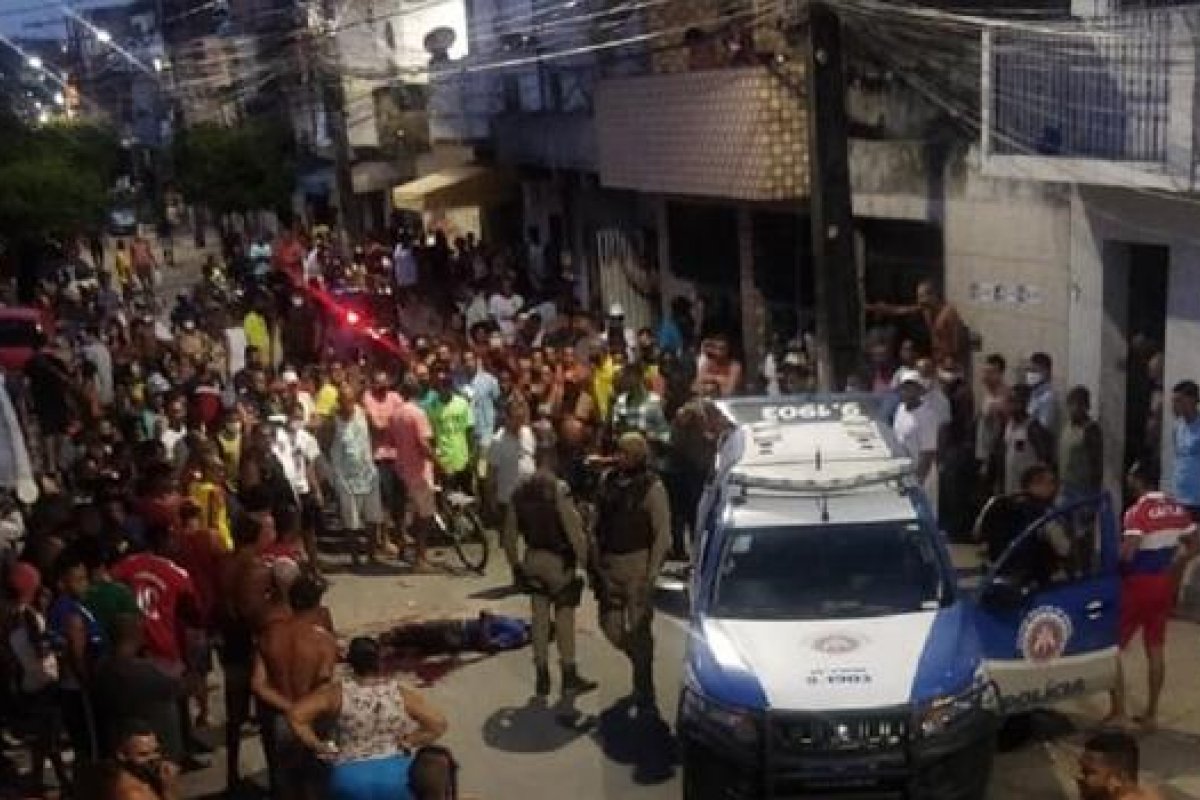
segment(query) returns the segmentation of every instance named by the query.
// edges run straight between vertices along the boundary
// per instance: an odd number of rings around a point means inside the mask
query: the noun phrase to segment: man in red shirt
[[[142,628],[146,654],[159,669],[171,677],[182,678],[186,672],[185,649],[185,631],[188,626],[197,627],[201,625],[200,599],[189,573],[165,555],[172,545],[171,529],[163,525],[150,525],[145,536],[150,550],[128,556],[113,566],[112,576],[132,589],[142,614]],[[185,748],[193,744],[187,697],[181,700],[180,720]]]
[[[1155,724],[1159,700],[1165,679],[1165,643],[1167,622],[1172,609],[1182,569],[1195,554],[1196,527],[1187,508],[1158,490],[1158,475],[1150,465],[1138,462],[1127,473],[1127,483],[1131,493],[1137,499],[1124,515],[1124,534],[1121,549],[1122,584],[1119,625],[1119,644],[1124,651],[1140,629],[1148,660],[1149,693],[1146,714],[1137,721],[1146,729],[1152,729]],[[1118,661],[1117,683],[1112,693],[1111,721],[1122,721],[1125,714],[1123,675]]]
[[[197,620],[185,628],[185,663],[194,680],[189,688],[198,707],[197,726],[208,727],[209,715],[207,680],[212,668],[211,634],[215,631],[215,616],[219,593],[218,582],[221,563],[225,556],[224,546],[218,532],[202,527],[200,507],[190,499],[184,501],[180,513],[181,526],[172,549],[172,558],[191,578],[195,593]]]

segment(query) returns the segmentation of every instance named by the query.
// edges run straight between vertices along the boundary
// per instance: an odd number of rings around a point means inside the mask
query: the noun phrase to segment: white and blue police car
[[[691,585],[690,631],[678,718],[686,800],[887,793],[917,799],[983,798],[987,787],[998,725],[1005,714],[1112,687],[1117,655],[1117,531],[1106,497],[1048,515],[1029,527],[1002,558],[969,586],[963,586],[906,457],[868,396],[732,399],[720,406],[737,426],[710,488]],[[1049,526],[1070,527],[1089,552],[1047,585],[1020,586],[1005,571],[1006,559]]]

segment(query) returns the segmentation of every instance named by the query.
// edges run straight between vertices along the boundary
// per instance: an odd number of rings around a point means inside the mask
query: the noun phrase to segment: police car
[[[721,407],[735,424],[733,456],[719,460],[692,581],[690,632],[678,720],[686,800],[889,792],[912,798],[982,798],[988,782],[998,724],[1005,714],[1112,687],[1117,654],[1117,529],[1106,497],[1050,515],[1035,523],[971,586],[963,586],[906,457],[868,396],[730,400]],[[1006,559],[1047,525],[1075,526],[1091,544],[1087,559],[1046,586],[1022,586],[1006,576]]]

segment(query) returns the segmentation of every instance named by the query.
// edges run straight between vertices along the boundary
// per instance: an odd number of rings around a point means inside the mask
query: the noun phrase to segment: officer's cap
[[[637,432],[629,432],[624,434],[618,439],[617,446],[620,452],[638,461],[644,461],[648,458],[649,452],[649,446],[644,436]]]

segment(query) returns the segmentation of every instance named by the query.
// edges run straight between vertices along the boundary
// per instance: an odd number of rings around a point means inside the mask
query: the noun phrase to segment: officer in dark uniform
[[[549,646],[552,617],[562,666],[563,692],[583,693],[595,689],[598,684],[579,675],[576,662],[575,612],[580,603],[583,582],[580,571],[586,566],[587,546],[581,519],[566,483],[556,476],[556,447],[551,435],[539,441],[535,456],[537,471],[517,488],[511,501],[517,527],[523,537],[526,548],[523,561],[523,578],[531,593],[532,613],[532,635],[536,676],[536,693],[543,697],[550,693]]]
[[[617,465],[604,475],[598,495],[594,542],[594,569],[601,627],[607,639],[632,662],[635,700],[642,709],[653,712],[657,710],[653,677],[652,594],[671,542],[670,512],[667,492],[660,478],[648,466],[649,447],[641,433],[629,432],[618,439]]]

